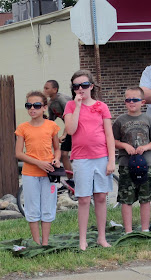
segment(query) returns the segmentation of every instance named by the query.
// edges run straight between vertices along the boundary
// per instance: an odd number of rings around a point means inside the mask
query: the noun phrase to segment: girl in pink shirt
[[[86,236],[91,196],[93,194],[95,204],[95,208],[98,230],[98,238],[97,243],[105,247],[110,247],[110,244],[106,240],[105,234],[106,218],[106,196],[109,191],[112,191],[112,173],[115,168],[115,148],[114,139],[112,131],[111,119],[111,115],[106,104],[100,101],[93,100],[94,90],[94,81],[91,73],[86,70],[79,70],[72,76],[71,81],[72,85],[71,86],[74,100],[67,103],[64,113],[66,132],[72,136],[72,146],[71,159],[73,159],[73,166],[75,185],[75,194],[78,198],[78,214],[80,243],[79,245],[82,250],[86,250],[88,245],[86,241]]]

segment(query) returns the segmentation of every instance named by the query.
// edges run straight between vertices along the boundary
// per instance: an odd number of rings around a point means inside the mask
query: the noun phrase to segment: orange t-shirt
[[[28,122],[23,123],[18,126],[15,132],[16,136],[21,136],[24,138],[26,150],[26,155],[30,156],[30,157],[44,161],[50,161],[50,164],[51,163],[54,157],[52,150],[52,138],[57,134],[60,129],[60,127],[53,121],[45,119],[44,123],[41,126],[37,127],[33,126]],[[22,172],[23,175],[40,177],[43,176],[47,176],[47,173],[38,167],[39,166],[34,165],[24,162]]]

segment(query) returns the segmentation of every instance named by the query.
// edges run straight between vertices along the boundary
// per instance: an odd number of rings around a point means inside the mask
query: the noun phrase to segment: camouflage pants
[[[133,183],[131,178],[129,174],[129,170],[127,166],[120,166],[119,169],[119,184],[117,201],[121,203],[121,204],[125,204],[132,205],[135,201],[139,200],[140,203],[146,203],[150,201],[151,201],[151,167],[149,167],[148,172],[148,179],[145,183],[139,184],[137,184]]]

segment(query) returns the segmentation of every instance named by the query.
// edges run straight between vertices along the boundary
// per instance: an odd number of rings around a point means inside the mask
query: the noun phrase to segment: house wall
[[[38,18],[46,18],[46,21],[34,21],[38,19],[33,20],[33,32],[30,25],[26,26],[25,22],[12,24],[4,29],[0,29],[0,56],[1,66],[0,75],[13,75],[15,83],[16,115],[17,125],[22,122],[26,121],[28,117],[27,113],[24,108],[25,98],[27,93],[32,90],[43,90],[44,83],[49,79],[55,79],[59,82],[60,88],[60,92],[70,95],[70,80],[73,73],[79,69],[79,55],[78,40],[75,35],[71,32],[69,16],[69,11],[65,18],[62,17],[54,18],[48,15],[40,17]],[[51,45],[46,45],[46,37],[49,33],[51,36]],[[58,124],[61,125],[62,121],[57,120]],[[39,43],[39,49],[34,45]],[[56,14],[57,12],[51,15]]]
[[[0,27],[0,54],[1,68],[0,75],[13,75],[15,83],[16,115],[17,125],[23,121],[27,120],[28,116],[24,108],[25,96],[31,90],[37,89],[42,90],[45,82],[49,79],[56,79],[60,85],[60,92],[70,95],[70,79],[73,73],[80,68],[85,68],[90,69],[95,76],[96,74],[94,58],[94,46],[78,45],[78,38],[71,32],[69,14],[70,9],[64,9],[63,11],[49,14],[44,16],[38,17],[33,20],[33,31],[28,20],[20,23],[15,23],[8,26]],[[151,42],[133,42],[123,43],[109,43],[100,46],[101,75],[102,85],[102,100],[107,103],[112,113],[113,119],[117,117],[121,113],[125,112],[124,99],[123,93],[128,86],[138,85],[141,74],[145,67],[150,64],[151,58]],[[46,45],[46,35],[51,34],[51,45]],[[57,120],[58,124],[62,126],[62,121]],[[39,48],[35,46],[39,43]]]
[[[132,86],[139,85],[139,82],[142,72],[146,66],[151,64],[151,42],[132,42],[130,43],[109,43],[105,45],[100,45],[100,54],[101,72],[102,94],[102,100],[109,106],[113,119],[113,120],[120,114],[126,112],[124,101],[124,93],[127,87]],[[88,46],[80,45],[80,67],[83,69],[89,69],[95,76],[96,74],[94,58],[94,50],[93,46]],[[144,111],[146,110],[146,106],[144,106]]]

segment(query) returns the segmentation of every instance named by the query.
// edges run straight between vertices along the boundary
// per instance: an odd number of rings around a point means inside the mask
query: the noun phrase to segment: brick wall
[[[6,20],[14,19],[13,18],[12,13],[0,13],[0,26],[3,26],[5,24]]]
[[[102,101],[108,104],[112,116],[114,120],[119,114],[126,112],[124,101],[124,97],[123,93],[127,87],[132,86],[139,85],[141,74],[145,67],[151,64],[151,42],[131,42],[129,43],[109,43],[105,45],[100,46],[101,75],[102,89]],[[93,73],[95,78],[96,74],[94,56],[94,47],[92,46],[79,45],[80,67],[82,69],[89,69]],[[146,110],[146,106],[144,106],[144,111]]]

